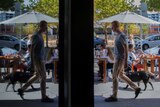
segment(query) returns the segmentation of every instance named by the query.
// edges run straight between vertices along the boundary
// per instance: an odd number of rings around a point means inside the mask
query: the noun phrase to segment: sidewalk
[[[32,88],[30,87],[26,90],[24,94],[24,98],[27,100],[23,101],[17,93],[18,92],[14,92],[12,88],[12,85],[10,85],[6,93],[5,89],[6,87],[8,82],[0,83],[0,107],[36,107],[34,106],[41,107],[58,107],[58,84],[53,83],[55,82],[50,82],[52,81],[51,76],[52,78],[52,73],[50,73],[50,75],[45,74],[47,75],[46,89],[46,93],[49,97],[54,99],[55,101],[52,103],[42,103],[41,101],[41,97],[40,84],[37,80],[35,83],[33,83],[34,88],[36,88],[36,90],[32,90]],[[20,86],[20,85],[18,82],[15,87],[16,91]],[[2,72],[4,72],[4,69],[2,69]]]
[[[119,90],[118,95],[119,101],[110,103],[104,101],[105,97],[109,97],[112,91],[112,82],[109,82],[105,83],[95,83],[94,87],[95,97],[94,96],[95,102],[95,107],[136,107],[134,106],[141,107],[158,107],[160,103],[160,82],[152,82],[154,87],[154,90],[152,90],[150,85],[148,83],[146,91],[142,91],[142,92],[138,97],[137,99],[133,99],[135,95],[134,96],[134,92],[130,87],[126,90],[123,89],[123,86],[124,88],[126,84],[121,82],[119,84]],[[27,101],[22,101],[18,94],[17,96],[17,92],[14,92],[13,93],[11,85],[8,89],[8,92],[5,92],[6,83],[0,83],[0,107],[36,107],[34,106],[41,107],[58,107],[58,84],[47,82],[47,96],[48,94],[51,98],[55,98],[55,102],[53,103],[42,103],[40,100],[41,97],[39,87],[39,83],[35,83],[33,84],[37,89],[37,91],[32,91],[32,89],[30,88],[26,91],[24,97],[29,100]],[[142,83],[141,82],[140,86],[143,90],[144,87],[144,84]],[[16,86],[16,90],[19,86],[19,85],[18,83]]]
[[[148,83],[146,91],[143,91],[144,87],[144,85],[141,81],[140,86],[142,90],[140,94],[137,98],[138,99],[133,99],[135,95],[133,90],[130,87],[126,90],[122,89],[126,86],[126,83],[120,82],[119,81],[118,98],[118,102],[105,102],[104,99],[112,94],[112,82],[109,78],[110,81],[106,83],[101,83],[97,81],[97,75],[96,73],[99,69],[97,64],[94,64],[95,79],[94,92],[94,98],[95,104],[94,102],[95,107],[159,107],[160,103],[160,81],[156,81],[152,80],[151,79],[154,89],[153,91],[151,87]],[[111,77],[111,75],[109,72],[109,76]]]
[[[135,95],[133,90],[129,87],[126,91],[122,88],[126,86],[126,84],[122,82],[119,82],[119,86],[118,97],[119,98],[118,102],[114,102],[110,103],[104,101],[105,98],[110,96],[112,92],[112,82],[102,83],[97,81],[95,77],[94,91],[95,107],[136,107],[134,106],[141,107],[159,107],[160,103],[160,82],[158,82],[152,81],[154,87],[154,91],[148,83],[146,91],[143,91],[142,92],[138,97],[137,99],[133,99]],[[53,103],[42,103],[40,100],[41,96],[40,89],[40,85],[39,83],[35,83],[33,84],[36,89],[38,90],[34,91],[29,87],[29,88],[25,93],[24,98],[29,100],[23,102],[19,95],[17,95],[17,92],[13,92],[12,87],[12,86],[9,87],[7,93],[5,90],[7,83],[0,83],[0,107],[36,107],[34,106],[41,107],[58,107],[58,84],[55,84],[49,80],[46,85],[47,91],[46,89],[47,94],[50,97],[55,99],[55,102]],[[142,89],[143,90],[144,88],[144,84],[142,83],[141,82],[140,86]],[[20,88],[19,87],[19,84],[17,84],[15,88],[16,89]],[[96,68],[95,71],[99,70],[98,69],[97,66],[94,67]]]
[[[154,91],[148,83],[147,86],[148,86],[146,90],[141,92],[137,99],[133,99],[135,95],[133,90],[130,87],[126,90],[122,89],[127,85],[125,83],[119,82],[118,101],[119,102],[111,102],[113,103],[105,102],[104,100],[105,98],[110,96],[112,93],[112,82],[107,82],[109,83],[102,83],[96,84],[94,85],[95,97],[95,107],[159,107],[160,103],[160,82],[152,82],[154,87]],[[144,84],[142,83],[140,85],[143,91],[144,87]]]

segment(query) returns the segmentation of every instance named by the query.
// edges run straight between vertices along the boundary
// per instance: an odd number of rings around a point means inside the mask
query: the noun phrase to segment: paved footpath
[[[152,90],[150,85],[148,84],[146,91],[142,91],[142,92],[138,97],[137,99],[133,99],[134,97],[134,91],[130,88],[129,88],[126,90],[123,89],[123,86],[124,88],[126,84],[122,82],[119,82],[119,90],[118,95],[119,101],[117,102],[112,103],[108,103],[104,101],[105,97],[109,97],[112,91],[112,82],[103,83],[97,82],[97,80],[95,77],[94,91],[95,97],[95,107],[136,107],[134,106],[141,107],[159,107],[160,105],[160,82],[157,82],[153,81],[154,90]],[[7,83],[0,83],[0,107],[36,107],[34,106],[41,107],[58,107],[58,84],[54,84],[53,82],[48,81],[46,85],[47,90],[47,94],[50,97],[55,99],[55,102],[53,103],[42,103],[40,100],[41,96],[40,89],[40,85],[39,83],[35,83],[33,84],[36,89],[38,90],[34,91],[29,87],[29,88],[25,93],[24,97],[30,100],[26,101],[22,101],[18,94],[16,93],[18,92],[13,92],[11,85],[10,88],[9,86],[7,93],[5,90]],[[141,82],[140,86],[143,90],[144,87],[144,84],[142,83]],[[17,90],[19,88],[19,84],[17,84],[16,87]]]
[[[119,97],[118,102],[111,102],[113,103],[105,102],[104,100],[105,98],[110,96],[112,91],[112,82],[107,82],[109,83],[105,83],[95,84],[94,88],[95,90],[95,107],[136,107],[159,107],[160,105],[160,82],[152,82],[154,87],[154,90],[152,90],[151,86],[148,84],[146,91],[142,91],[142,93],[140,93],[137,99],[133,99],[135,95],[133,90],[130,88],[129,88],[126,90],[125,90],[122,88],[126,86],[126,84],[121,82],[119,84],[118,99]],[[144,88],[144,84],[142,83],[141,82],[140,86],[143,90]]]
[[[13,92],[12,87],[12,86],[9,87],[7,93],[5,90],[7,84],[5,83],[0,83],[0,107],[36,107],[34,106],[41,107],[58,107],[58,84],[50,83],[52,82],[47,82],[46,86],[47,90],[45,91],[47,91],[47,95],[50,95],[48,96],[55,99],[55,102],[53,103],[42,103],[40,100],[41,96],[40,89],[40,84],[38,83],[34,83],[33,86],[38,90],[34,91],[29,87],[28,90],[26,90],[24,97],[24,98],[28,100],[27,101],[23,101],[17,93],[18,92]],[[17,84],[16,87],[17,90],[19,88],[19,84]]]

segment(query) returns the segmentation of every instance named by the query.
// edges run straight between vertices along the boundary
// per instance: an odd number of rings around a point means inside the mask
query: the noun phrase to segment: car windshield
[[[17,40],[19,39],[13,36],[10,36],[12,37],[12,39]]]
[[[144,39],[148,40],[154,38],[152,37],[154,36],[149,36]]]

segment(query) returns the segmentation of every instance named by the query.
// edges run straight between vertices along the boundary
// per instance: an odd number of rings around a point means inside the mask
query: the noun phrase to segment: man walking
[[[47,22],[43,20],[42,20],[39,25],[39,29],[38,32],[37,32],[32,36],[31,41],[31,58],[32,64],[34,68],[34,74],[27,82],[22,88],[18,89],[18,93],[21,97],[23,100],[24,91],[35,81],[39,78],[40,78],[41,95],[42,96],[41,101],[42,102],[53,102],[54,100],[50,98],[46,95],[46,71],[45,67],[44,52],[45,54],[44,47],[44,41],[42,36],[45,32],[46,34],[47,28]]]
[[[124,33],[121,32],[119,28],[119,22],[117,21],[113,21],[112,24],[112,29],[116,36],[115,41],[114,53],[115,55],[115,61],[113,69],[113,93],[110,97],[105,99],[106,102],[113,102],[118,101],[117,97],[118,87],[118,75],[120,79],[121,79],[129,85],[135,90],[135,99],[138,96],[141,90],[138,86],[133,83],[124,73],[124,68],[127,67],[127,57],[128,59],[127,43],[126,38]]]

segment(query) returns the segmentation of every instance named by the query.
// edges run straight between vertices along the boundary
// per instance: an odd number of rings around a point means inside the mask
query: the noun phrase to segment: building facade
[[[14,17],[15,16],[15,12],[13,11],[0,11],[0,21],[3,21]]]
[[[153,19],[151,20],[159,21],[160,23],[160,13],[158,12],[154,12],[156,11],[150,12],[148,10],[147,15],[148,13],[148,18]]]
[[[149,18],[156,21],[160,22],[160,12],[151,11],[153,12],[147,11],[148,17]],[[149,33],[159,33],[160,29],[160,26],[158,25],[150,25],[150,28]]]
[[[0,11],[0,22],[6,20],[10,19],[14,17],[15,17],[15,12],[13,11]],[[6,25],[2,24],[1,26],[0,24],[0,34],[5,34],[3,33],[8,34],[13,34],[14,32],[13,25]]]

